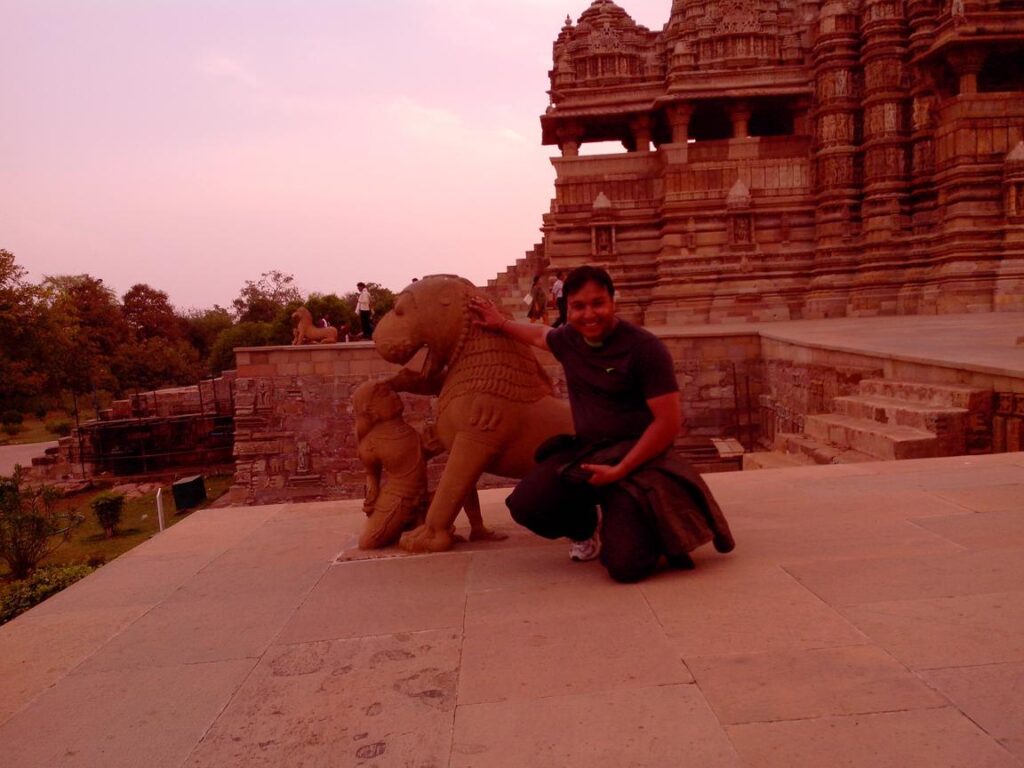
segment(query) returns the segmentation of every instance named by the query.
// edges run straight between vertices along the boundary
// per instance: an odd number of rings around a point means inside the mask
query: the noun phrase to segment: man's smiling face
[[[594,281],[588,281],[578,290],[567,297],[567,319],[569,324],[579,332],[588,343],[595,344],[601,343],[615,327],[616,321],[614,300],[606,288]]]

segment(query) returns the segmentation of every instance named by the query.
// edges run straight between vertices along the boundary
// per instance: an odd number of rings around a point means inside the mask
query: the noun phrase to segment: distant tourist
[[[530,295],[530,304],[527,315],[531,322],[540,323],[544,324],[545,320],[547,301],[547,294],[541,282],[542,276],[538,273],[533,279]]]
[[[367,340],[372,339],[373,327],[371,314],[372,310],[370,293],[365,283],[361,282],[356,284],[359,291],[356,305],[356,309],[359,316],[361,325],[363,338]]]
[[[695,566],[688,552],[711,540],[718,551],[729,552],[735,545],[727,522],[700,475],[672,449],[681,424],[679,387],[671,354],[663,342],[652,333],[616,316],[613,283],[605,269],[588,265],[571,270],[563,288],[568,301],[568,323],[557,329],[512,321],[485,298],[474,298],[470,304],[478,325],[551,352],[563,367],[576,434],[557,436],[540,447],[537,465],[505,501],[515,521],[545,538],[571,538],[570,559],[584,561],[599,557],[613,579],[623,582],[639,581],[655,571],[663,555],[671,567],[689,569]]]
[[[556,272],[556,278],[551,289],[551,295],[558,312],[558,316],[553,324],[555,328],[562,326],[566,323],[566,315],[567,309],[566,300],[563,294],[564,283],[563,280],[563,272],[560,270]]]

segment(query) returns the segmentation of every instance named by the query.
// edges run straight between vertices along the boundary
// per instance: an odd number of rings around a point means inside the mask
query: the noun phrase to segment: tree
[[[137,340],[141,341],[152,338],[179,339],[185,336],[185,322],[176,314],[165,292],[153,288],[146,284],[135,284],[122,297],[122,313],[127,324]]]
[[[14,254],[0,248],[0,351],[0,410],[25,410],[45,388],[46,378],[41,361],[48,346],[44,307],[41,302],[42,294],[38,287],[26,282],[26,271],[16,264]]]
[[[200,360],[207,361],[218,336],[233,325],[233,320],[229,311],[215,304],[212,309],[200,310],[193,310],[186,314],[185,318],[187,338],[198,353]]]
[[[103,281],[86,274],[47,277],[43,283],[48,297],[51,326],[55,336],[52,358],[52,373],[57,380],[74,391],[82,392],[97,388],[118,391],[120,386],[112,371],[112,360],[131,335],[113,291],[103,285]]]
[[[83,520],[82,516],[68,510],[63,510],[56,506],[60,493],[51,487],[28,488],[23,486],[21,468],[16,466],[14,476],[0,476],[0,558],[6,562],[15,580],[25,578],[41,560],[70,538],[71,534]]]
[[[307,298],[306,305],[316,322],[323,318],[327,319],[329,324],[343,333],[346,325],[350,333],[359,327],[358,322],[358,317],[354,309],[354,304],[347,302],[333,293],[329,294],[317,294],[313,293]]]
[[[122,518],[126,498],[124,494],[109,492],[98,494],[91,502],[91,507],[100,526],[104,531],[106,538],[113,538],[117,533],[117,528]]]
[[[207,363],[210,370],[215,374],[235,367],[234,351],[236,347],[263,346],[277,343],[275,333],[275,326],[271,323],[263,323],[243,322],[224,330],[217,338],[212,347]]]
[[[246,281],[238,297],[233,302],[236,318],[240,323],[257,322],[273,322],[282,309],[290,302],[295,301],[301,302],[302,296],[294,284],[294,276],[276,270],[262,273],[258,281]]]
[[[130,341],[121,347],[111,362],[111,369],[121,388],[156,389],[167,386],[194,384],[204,373],[197,351],[185,339],[173,340],[153,337],[148,339]]]

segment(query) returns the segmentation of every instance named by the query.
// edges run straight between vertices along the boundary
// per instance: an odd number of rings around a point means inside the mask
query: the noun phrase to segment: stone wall
[[[734,327],[695,326],[684,328],[653,328],[672,352],[681,391],[684,425],[680,443],[707,438],[734,438],[750,451],[759,443],[770,445],[775,432],[801,432],[806,416],[829,412],[834,398],[855,393],[862,379],[874,378],[939,385],[958,385],[992,392],[994,407],[985,414],[983,423],[971,423],[967,440],[972,452],[1020,450],[1024,408],[1024,380],[1010,375],[833,348],[772,337],[770,332]],[[236,496],[250,503],[273,503],[301,498],[360,498],[364,491],[364,471],[357,457],[350,393],[366,379],[388,377],[398,368],[382,360],[371,343],[236,349],[238,369],[235,398]],[[406,420],[419,430],[435,417],[435,399],[403,394]],[[537,355],[552,379],[558,397],[567,396],[562,367],[546,352]],[[439,457],[431,462],[431,482],[436,482],[445,458]],[[508,479],[485,477],[481,485],[508,484]]]
[[[995,413],[992,420],[993,452],[1014,452],[1024,450],[1024,393],[1002,392],[995,398]]]
[[[352,390],[369,378],[386,378],[398,369],[380,358],[371,342],[317,346],[244,348],[236,349],[237,377],[235,396],[235,495],[251,503],[273,503],[302,498],[360,498],[364,492],[364,472],[357,456],[351,401]],[[682,393],[685,437],[737,437],[746,443],[757,431],[756,404],[762,388],[758,336],[749,332],[723,336],[698,331],[663,335],[675,360]],[[405,419],[418,430],[435,417],[435,399],[405,394]],[[560,397],[567,396],[562,368],[548,353],[537,352]],[[431,476],[434,483],[443,465],[443,456],[431,462]],[[509,484],[507,479],[485,477],[480,485]]]

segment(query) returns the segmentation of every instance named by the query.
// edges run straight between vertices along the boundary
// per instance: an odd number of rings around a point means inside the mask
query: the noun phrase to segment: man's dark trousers
[[[614,484],[598,488],[584,482],[574,482],[559,476],[558,469],[573,459],[576,449],[568,449],[549,456],[518,484],[506,502],[514,520],[540,536],[551,539],[566,537],[578,541],[590,538],[598,523],[596,505],[600,504],[602,511],[602,548],[600,558],[612,578],[621,582],[633,582],[645,578],[655,570],[663,548],[658,535],[656,522],[649,511],[641,506],[626,492]]]

